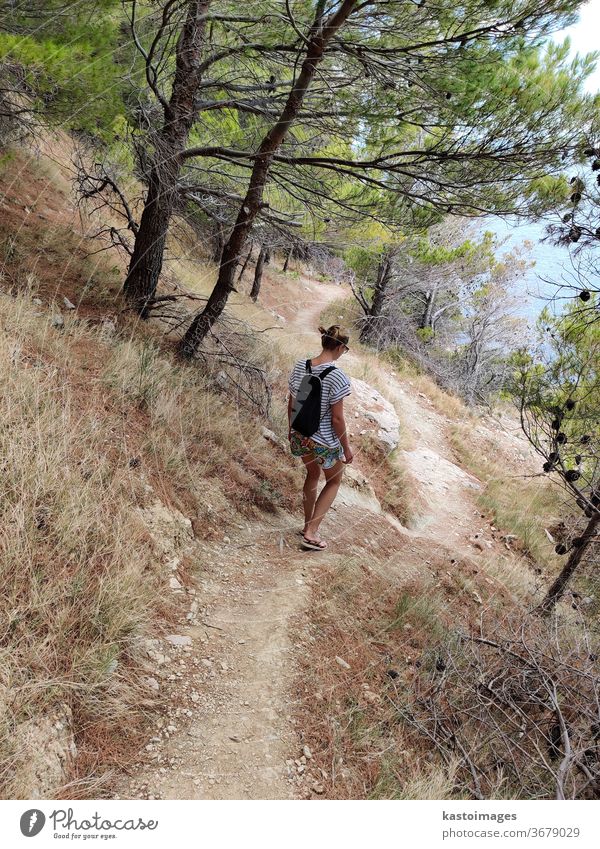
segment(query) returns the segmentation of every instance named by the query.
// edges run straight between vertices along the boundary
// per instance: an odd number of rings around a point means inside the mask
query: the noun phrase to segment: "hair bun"
[[[318,330],[321,335],[321,342],[324,349],[335,350],[340,344],[347,345],[349,338],[347,331],[343,330],[340,325],[335,324],[326,329],[320,325]]]

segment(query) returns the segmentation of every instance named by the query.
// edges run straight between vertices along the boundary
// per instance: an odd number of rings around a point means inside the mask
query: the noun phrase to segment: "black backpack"
[[[302,435],[309,437],[318,431],[321,420],[321,410],[322,382],[329,373],[334,370],[336,366],[331,366],[322,371],[320,375],[313,374],[311,368],[311,361],[307,359],[306,364],[307,373],[303,377],[295,397],[292,410],[291,427]]]

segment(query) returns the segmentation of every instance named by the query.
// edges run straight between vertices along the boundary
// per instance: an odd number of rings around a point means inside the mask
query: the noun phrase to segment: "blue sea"
[[[491,230],[503,243],[497,252],[499,256],[527,243],[529,250],[522,257],[535,263],[514,286],[513,293],[518,296],[518,303],[514,313],[526,319],[532,329],[541,311],[557,293],[555,284],[568,282],[572,273],[572,265],[568,249],[542,241],[545,234],[545,226],[543,222],[523,223],[521,219],[513,220],[489,217],[480,220],[480,231]],[[560,310],[565,299],[559,296],[556,304]]]

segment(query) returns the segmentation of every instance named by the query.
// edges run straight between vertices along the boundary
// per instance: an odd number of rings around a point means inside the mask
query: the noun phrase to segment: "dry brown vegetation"
[[[539,474],[532,460],[517,462],[499,454],[497,444],[479,434],[472,428],[459,423],[454,425],[450,433],[451,444],[460,462],[484,483],[484,488],[478,497],[479,506],[492,516],[494,524],[506,532],[516,536],[513,546],[527,556],[538,566],[550,569],[556,568],[558,561],[544,528],[553,526],[566,508],[558,490]]]
[[[238,511],[249,517],[289,505],[298,488],[299,473],[288,456],[273,465],[273,453],[251,413],[239,415],[239,408],[196,370],[180,367],[157,328],[140,326],[115,308],[119,270],[103,255],[87,257],[85,239],[67,211],[66,187],[20,155],[3,162],[0,230],[2,258],[0,351],[3,533],[0,545],[3,632],[0,647],[0,784],[3,797],[27,796],[26,753],[19,730],[66,705],[70,710],[78,754],[66,795],[98,795],[103,790],[96,780],[112,766],[123,767],[139,746],[150,712],[160,705],[140,684],[141,667],[133,644],[172,622],[176,610],[165,591],[166,575],[159,570],[148,533],[135,510],[148,502],[150,492],[192,518],[197,535],[209,538],[224,529]],[[63,295],[78,307],[65,310]]]
[[[78,757],[71,765],[64,797],[102,795],[111,769],[122,769],[135,755],[161,700],[141,685],[140,639],[166,629],[179,614],[139,511],[154,496],[190,517],[197,539],[220,539],[239,513],[251,520],[297,507],[301,472],[289,456],[264,440],[255,406],[220,386],[213,372],[182,366],[158,323],[141,325],[117,305],[122,266],[104,253],[88,257],[89,242],[70,207],[65,174],[17,155],[2,163],[0,338],[2,488],[0,556],[3,625],[0,646],[0,793],[8,798],[26,795],[26,750],[19,731],[66,705],[70,711]],[[557,784],[554,766],[540,778],[539,769],[526,786],[513,779],[521,761],[505,767],[489,761],[490,742],[482,757],[475,744],[482,728],[498,730],[492,714],[483,712],[450,747],[428,734],[423,698],[443,698],[457,707],[443,722],[458,722],[465,699],[478,689],[465,671],[468,656],[456,634],[487,634],[522,618],[539,588],[539,571],[552,571],[557,563],[544,530],[560,512],[560,502],[537,480],[513,474],[477,432],[476,421],[459,402],[396,355],[386,362],[427,396],[438,411],[455,422],[451,438],[458,461],[486,483],[478,504],[500,529],[514,536],[504,557],[496,551],[477,561],[373,525],[375,543],[325,566],[313,579],[313,600],[297,689],[299,725],[321,771],[330,798],[467,798],[478,794],[505,797],[554,794]],[[276,402],[270,428],[285,437],[286,370],[306,344],[279,328],[265,342],[248,340],[239,324],[232,329],[242,357],[260,363]],[[384,508],[409,524],[415,492],[397,457],[383,457],[366,434],[359,441],[360,463]],[[567,639],[561,639],[552,674],[568,663],[584,677],[569,677],[568,686],[590,685],[583,649],[586,637],[578,611],[569,619],[562,609]],[[263,283],[262,304],[284,314],[294,306],[284,286],[295,281],[270,269]],[[170,264],[169,273],[201,294],[209,287],[214,268],[184,259]],[[277,324],[268,309],[248,306],[241,293],[230,312],[260,330]],[[561,778],[565,792],[593,793],[594,784],[572,760]],[[380,358],[355,345],[362,358],[363,377],[377,386]],[[334,304],[322,315],[322,321],[352,323],[351,304]],[[590,724],[575,726],[579,758],[591,758]],[[531,740],[543,751],[550,729],[548,711],[536,724]],[[527,646],[544,644],[542,626],[529,632]],[[486,670],[499,661],[477,657]],[[78,308],[65,310],[64,295]]]
[[[360,557],[348,558],[343,566],[329,571],[314,592],[314,622],[303,653],[305,660],[297,691],[302,707],[297,716],[331,798],[410,799],[535,798],[595,798],[600,788],[600,760],[596,666],[599,637],[581,629],[582,622],[561,626],[523,614],[523,604],[532,597],[533,587],[524,585],[524,575],[505,570],[510,561],[483,563],[458,561],[413,543],[369,562]],[[421,573],[407,564],[422,562]]]

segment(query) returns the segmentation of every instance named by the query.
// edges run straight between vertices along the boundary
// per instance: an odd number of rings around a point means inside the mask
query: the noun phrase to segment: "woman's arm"
[[[346,459],[346,463],[351,463],[353,458],[353,453],[349,444],[343,408],[343,398],[331,405],[332,419],[332,425],[334,431],[340,440],[344,453]]]

